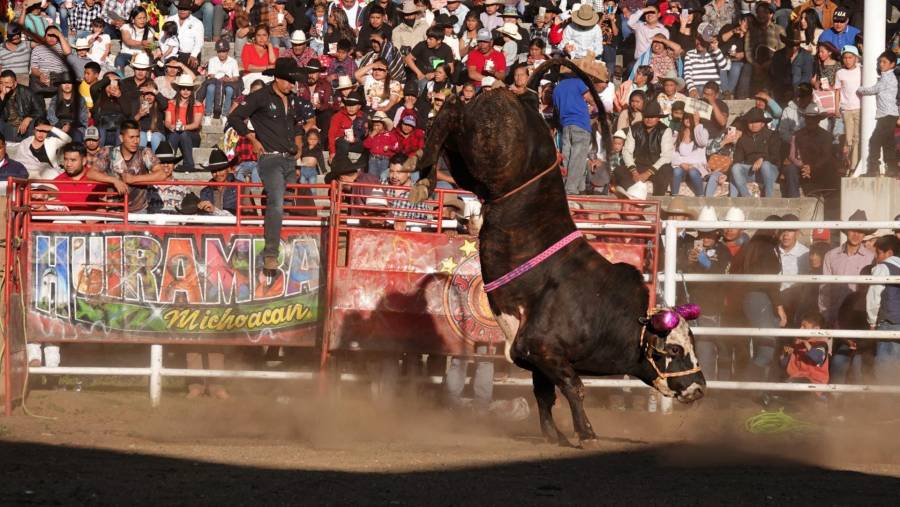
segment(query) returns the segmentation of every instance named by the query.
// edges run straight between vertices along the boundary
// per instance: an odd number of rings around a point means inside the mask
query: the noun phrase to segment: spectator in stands
[[[32,123],[34,118],[44,114],[44,103],[28,88],[17,83],[16,73],[8,69],[4,69],[0,74],[0,133],[11,142],[18,142],[31,133],[34,127]]]
[[[482,26],[489,31],[492,32],[502,26],[503,22],[500,9],[504,4],[503,0],[485,0],[482,11],[479,17]]]
[[[898,169],[894,131],[898,118],[898,81],[895,73],[896,63],[896,56],[887,50],[878,57],[879,76],[875,85],[868,87],[861,87],[856,90],[859,96],[876,95],[876,126],[870,137],[866,176],[876,176],[880,174],[880,166],[882,151],[887,177],[895,177],[900,175]]]
[[[406,230],[407,221],[412,221],[412,225],[422,225],[422,223],[434,219],[430,214],[421,212],[432,207],[424,201],[417,203],[409,202],[409,190],[414,183],[411,177],[411,173],[403,169],[403,165],[409,158],[403,154],[396,154],[390,160],[389,171],[384,181],[388,184],[395,187],[403,187],[407,190],[389,189],[385,192],[390,210],[388,216],[394,218],[393,229],[400,231]]]
[[[367,108],[377,111],[386,112],[391,110],[402,100],[403,85],[390,77],[388,62],[378,57],[373,63],[361,68],[355,72],[356,81],[363,85]]]
[[[377,59],[382,58],[387,62],[390,75],[392,79],[402,83],[406,82],[406,69],[403,56],[392,43],[389,38],[383,37],[380,33],[375,33],[370,36],[370,42],[371,50],[365,54],[359,62],[359,68],[372,63]]]
[[[455,33],[459,33],[462,30],[464,21],[470,11],[470,8],[459,0],[448,0],[445,7],[440,8],[439,13],[449,16],[454,16],[456,19],[452,26]]]
[[[430,27],[426,32],[426,39],[415,45],[411,51],[405,58],[405,63],[410,71],[415,75],[420,91],[424,89],[428,81],[433,80],[436,68],[444,64],[449,64],[452,70],[455,61],[453,52],[449,46],[444,43],[444,31],[442,26]]]
[[[647,100],[645,93],[641,90],[637,90],[632,92],[628,100],[627,107],[619,113],[615,127],[618,130],[627,130],[633,125],[642,121],[642,111]]]
[[[653,93],[650,84],[654,77],[653,71],[650,66],[647,65],[638,67],[635,73],[633,81],[623,81],[616,90],[614,106],[616,111],[621,111],[627,108],[631,101],[635,92],[640,92],[651,96],[646,98],[652,98]]]
[[[351,56],[353,44],[349,39],[342,39],[336,43],[336,48],[335,52],[331,53],[331,58],[326,68],[326,74],[333,80],[340,76],[352,77],[357,70],[356,62]]]
[[[102,19],[106,22],[106,28],[107,32],[113,39],[121,39],[120,30],[124,26],[133,10],[140,5],[140,0],[108,0],[103,7]]]
[[[194,80],[186,75],[181,75],[175,83],[178,93],[174,99],[170,101],[167,107],[165,117],[165,127],[169,131],[168,140],[170,144],[184,156],[186,171],[194,171],[193,147],[200,147],[200,138],[201,122],[204,115],[204,107],[202,103],[195,100],[194,93],[196,86]]]
[[[23,37],[19,24],[9,23],[7,26],[7,35],[5,40],[0,47],[0,68],[11,71],[15,74],[28,74],[30,71],[31,47],[28,42],[23,42]]]
[[[154,81],[161,95],[168,100],[173,100],[177,94],[175,83],[181,75],[186,75],[194,78],[195,74],[184,64],[173,58],[167,61],[165,65],[165,73],[161,76],[157,77]]]
[[[368,134],[363,144],[370,154],[368,162],[368,172],[375,175],[381,180],[386,180],[390,160],[396,153],[399,148],[399,142],[397,134],[392,131],[393,123],[383,111],[377,111],[370,117]]]
[[[649,179],[653,184],[653,195],[665,195],[671,183],[672,177],[672,169],[671,162],[674,149],[674,137],[670,129],[661,123],[661,118],[665,116],[657,102],[653,101],[645,106],[642,113],[642,122],[629,129],[623,152],[623,157],[626,168],[613,176],[617,185],[628,187],[639,181],[647,182]]]
[[[728,57],[730,61],[730,69],[720,76],[722,93],[728,98],[744,98],[749,95],[748,84],[749,79],[742,79],[742,74],[746,61],[745,44],[744,40],[749,27],[749,16],[741,16],[738,22],[726,26],[719,32],[720,48]]]
[[[394,46],[399,49],[401,53],[405,55],[420,42],[425,40],[426,36],[426,32],[429,27],[429,23],[422,17],[420,17],[421,9],[411,0],[405,0],[402,5],[398,10],[398,14],[402,17],[402,22],[393,29],[391,39]]]
[[[795,7],[791,13],[791,19],[796,20],[807,10],[813,10],[824,28],[827,29],[832,27],[835,15],[839,9],[837,4],[831,0],[807,0]],[[800,2],[794,2],[795,4]]]
[[[121,27],[121,48],[119,53],[115,58],[115,67],[121,71],[132,61],[137,54],[150,52],[155,43],[153,29],[149,24],[149,20],[145,7],[139,6],[134,9],[129,15],[129,21]],[[156,57],[158,58],[162,55],[157,53]]]
[[[722,242],[731,253],[732,257],[736,257],[741,248],[750,238],[748,234],[744,232],[742,228],[737,227],[723,229]],[[742,209],[737,207],[730,207],[727,211],[723,221],[733,222],[738,225],[746,220],[745,214]]]
[[[332,115],[337,103],[330,83],[322,74],[323,68],[319,60],[314,58],[303,68],[306,73],[306,82],[298,82],[298,96],[309,102],[315,111],[316,122],[317,128],[323,131],[327,131],[329,126]]]
[[[141,89],[146,86],[152,83],[151,67],[151,63],[150,59],[146,53],[140,53],[132,60],[131,65],[134,73],[132,77],[125,78],[119,81],[119,86],[121,93],[121,101],[127,117],[134,117],[140,107]]]
[[[477,46],[475,50],[468,53],[467,68],[468,77],[475,85],[480,87],[482,80],[486,77],[492,77],[498,80],[503,80],[506,74],[506,61],[504,55],[493,48],[493,39],[488,29],[484,28],[478,30],[476,38]]]
[[[267,24],[269,29],[271,42],[275,48],[283,48],[290,49],[290,42],[289,38],[288,25],[294,22],[293,16],[286,9],[287,0],[274,0],[273,4],[268,11],[268,17],[261,21]]]
[[[658,34],[652,40],[649,50],[639,56],[631,70],[628,78],[632,81],[636,80],[637,72],[644,67],[649,67],[651,72],[647,75],[648,79],[647,83],[656,83],[660,77],[673,72],[679,75],[683,74],[683,66],[680,58],[684,51],[680,45]]]
[[[105,65],[110,54],[111,48],[111,39],[109,35],[104,32],[105,25],[102,19],[96,17],[90,24],[91,31],[87,38],[88,43],[90,46],[88,53],[90,59],[102,65]]]
[[[168,101],[157,89],[154,83],[150,82],[140,89],[139,107],[134,117],[141,129],[140,148],[148,146],[155,152],[162,141],[166,140],[165,131],[165,115],[168,105]]]
[[[305,34],[302,30],[295,30],[291,35],[290,40],[291,48],[289,54],[284,56],[289,56],[295,59],[299,67],[304,67],[308,65],[310,61],[317,58],[316,52],[309,46],[307,38]]]
[[[719,48],[719,41],[711,31],[707,34],[698,34],[695,38],[695,49],[688,51],[685,56],[684,69],[685,80],[688,92],[691,97],[697,98],[701,96],[706,83],[711,82],[719,83],[721,73],[726,72],[730,69],[731,60],[725,56]]]
[[[794,134],[802,128],[805,124],[803,113],[813,100],[813,87],[808,83],[803,83],[797,86],[795,96],[782,110],[778,124],[777,131],[781,139],[785,146],[789,145]]]
[[[264,25],[258,25],[255,30],[252,43],[244,45],[241,55],[241,59],[242,67],[245,73],[260,73],[273,67],[277,57],[277,53],[273,45],[269,39],[269,29]]]
[[[29,177],[27,171],[24,166],[19,162],[8,157],[6,138],[0,133],[0,181],[5,181],[9,177],[22,179],[26,179]]]
[[[85,131],[84,138],[84,142],[86,150],[85,163],[84,163],[86,170],[88,170],[95,166],[96,159],[100,155],[102,148],[100,140],[100,133],[98,127],[88,127]]]
[[[860,119],[861,102],[857,92],[862,83],[862,69],[859,63],[860,53],[854,45],[843,46],[841,57],[843,67],[837,71],[835,79],[835,89],[839,91],[837,95],[838,108],[844,123],[844,157],[848,159],[850,169],[855,169],[860,157],[859,150],[861,124]]]
[[[46,36],[37,40],[38,44],[31,51],[31,73],[28,86],[36,93],[43,96],[49,96],[57,91],[52,82],[52,76],[57,73],[62,73],[67,71],[64,54],[66,50],[71,51],[68,41],[63,38],[58,28],[51,26],[46,30]]]
[[[161,213],[172,214],[181,212],[180,207],[184,204],[184,200],[187,195],[193,195],[193,189],[185,185],[171,184],[164,184],[152,188],[148,209],[148,213]],[[172,180],[172,175],[177,163],[184,158],[176,155],[175,151],[167,141],[162,140],[153,152],[159,161],[161,179]]]
[[[830,27],[826,27],[819,37],[818,42],[827,42],[837,48],[842,48],[848,45],[854,45],[857,37],[860,33],[860,30],[849,23],[849,15],[846,9],[840,8],[835,10],[832,18],[832,23]]]
[[[660,83],[662,86],[662,91],[656,97],[664,113],[670,115],[672,111],[672,104],[679,101],[684,102],[688,99],[682,92],[685,86],[685,81],[678,76],[674,70],[666,75],[660,77]],[[662,121],[668,125],[671,118],[667,118]]]
[[[781,263],[781,275],[806,275],[810,273],[809,248],[798,241],[799,237],[798,229],[791,227],[787,227],[778,231],[778,237],[779,241],[778,252]],[[802,300],[804,295],[805,284],[790,282],[783,282],[780,288],[782,301],[788,318],[789,326],[794,327],[799,323],[804,311]],[[781,219],[787,222],[800,221],[796,214],[785,214]]]
[[[738,15],[734,0],[712,0],[704,6],[704,12],[702,17],[702,21],[711,24],[715,32],[720,32],[728,25],[733,22]]]
[[[789,382],[824,384],[829,383],[829,359],[831,355],[832,338],[807,337],[805,338],[796,338],[791,345],[785,345],[780,364],[785,368]],[[800,319],[800,329],[822,329],[825,325],[824,319],[820,313],[813,311],[802,315]]]
[[[47,28],[53,25],[53,22],[44,10],[48,6],[40,0],[27,0],[22,7],[20,16],[18,22],[27,30],[31,33],[41,38],[45,36],[45,32]]]
[[[47,116],[52,125],[67,133],[77,142],[82,142],[84,130],[88,124],[88,109],[78,93],[74,89],[76,78],[68,72],[56,78],[56,84],[58,88],[58,92],[56,96],[50,99]]]
[[[367,8],[366,22],[360,29],[358,36],[358,43],[356,47],[357,54],[361,56],[373,50],[371,43],[371,36],[378,33],[381,41],[390,40],[392,32],[392,26],[386,18],[386,13],[384,8],[374,2]]]
[[[886,331],[900,331],[900,284],[876,284],[869,286],[866,302],[867,321],[870,329]],[[879,383],[894,385],[900,377],[900,344],[896,341],[886,340],[877,342],[874,369],[875,377]],[[900,240],[894,235],[884,235],[877,239],[875,245],[875,266],[872,271],[872,275],[877,277],[900,276]]]
[[[659,8],[653,4],[642,9],[634,11],[627,19],[627,24],[635,32],[635,48],[634,55],[635,59],[639,58],[641,54],[648,50],[655,35],[660,34],[669,39],[669,31],[659,20]]]
[[[94,106],[92,110],[93,124],[99,128],[101,133],[101,143],[105,146],[115,145],[119,133],[118,129],[123,119],[127,117],[127,111],[131,108],[122,99],[119,77],[116,73],[107,73],[90,87],[91,95]]]
[[[22,139],[13,155],[15,159],[23,164],[32,178],[45,179],[53,179],[60,173],[61,147],[72,141],[71,137],[61,129],[55,128],[45,116],[41,116],[34,119],[34,132],[32,136]]]
[[[584,3],[576,10],[571,13],[571,23],[567,24],[563,31],[562,47],[570,58],[584,58],[587,53],[591,52],[597,56],[603,56],[603,33],[598,23],[600,18],[590,3]]]
[[[840,159],[832,146],[832,135],[818,124],[824,117],[816,104],[810,102],[802,113],[804,122],[802,127],[791,137],[787,164],[783,168],[785,184],[782,190],[783,197],[800,197],[801,187],[808,196],[812,191],[827,190],[839,193]],[[827,213],[826,219],[836,219]],[[834,206],[826,206],[827,211]]]
[[[773,93],[783,102],[791,98],[796,87],[803,83],[810,83],[814,72],[814,65],[813,56],[801,47],[802,41],[800,34],[797,30],[791,29],[781,38],[785,46],[774,53],[769,70]]]
[[[761,180],[762,194],[765,198],[774,196],[775,186],[779,171],[779,166],[781,159],[781,145],[777,134],[766,126],[767,121],[762,111],[757,108],[753,108],[741,118],[744,128],[741,136],[737,142],[734,154],[734,163],[731,168],[732,182],[741,198],[751,196],[747,183],[752,179]]]
[[[204,187],[199,194],[201,201],[198,205],[198,210],[212,215],[223,214],[237,215],[238,191],[237,186],[225,186],[221,184],[237,182],[230,170],[232,163],[225,154],[219,148],[215,148],[210,155],[208,164],[202,166],[203,169],[211,173],[210,182],[218,184]]]
[[[319,130],[314,128],[306,132],[305,136],[300,168],[300,177],[297,183],[304,184],[314,184],[319,182],[318,176],[324,174],[327,170],[323,150],[321,135]]]
[[[80,3],[75,3],[74,7],[69,11],[68,22],[70,32],[74,32],[75,39],[86,38],[90,33],[90,28],[91,22],[95,19],[100,18],[103,10],[102,2],[95,0],[84,0]]]
[[[800,40],[800,48],[811,54],[815,54],[820,36],[823,32],[818,16],[812,11],[807,11],[794,23],[789,27],[785,28],[789,31],[792,29],[796,31]]]
[[[586,186],[586,171],[587,157],[591,142],[592,130],[586,97],[589,93],[587,86],[582,80],[572,73],[562,78],[553,91],[553,103],[558,114],[561,131],[561,152],[567,171],[565,179],[566,194],[575,195],[584,193]]]
[[[207,68],[207,79],[204,83],[205,99],[203,126],[211,125],[213,117],[219,118],[231,112],[233,97],[240,91],[240,72],[237,61],[229,55],[230,45],[226,39],[220,39],[215,45],[216,57],[209,60]]]
[[[774,7],[770,2],[762,1],[755,4],[755,18],[749,23],[748,32],[745,38],[745,58],[752,66],[751,80],[762,86],[766,85],[763,80],[767,73],[763,73],[772,53],[783,47],[782,38],[785,34],[785,29],[773,21]]]
[[[334,160],[338,150],[338,144],[342,145],[343,151],[350,152],[351,145],[357,152],[361,152],[365,129],[364,124],[364,114],[361,109],[364,103],[364,99],[361,91],[355,90],[342,99],[342,108],[331,118],[328,136],[329,163]]]
[[[180,61],[195,71],[198,67],[200,55],[203,45],[206,19],[210,19],[210,27],[207,34],[208,39],[212,39],[211,26],[212,4],[205,1],[201,7],[204,13],[204,22],[191,15],[195,4],[190,0],[179,0],[177,4],[177,13],[178,57]]]
[[[104,147],[89,170],[88,179],[114,186],[120,195],[128,192],[128,212],[133,213],[145,212],[149,206],[148,188],[137,184],[156,181],[164,181],[167,177],[158,159],[149,147],[140,148],[140,127],[134,120],[128,119],[123,121],[119,128],[120,143],[116,146]]]
[[[681,182],[685,180],[694,196],[710,195],[704,189],[704,179],[708,174],[706,151],[706,146],[708,142],[708,134],[700,122],[699,113],[696,112],[692,115],[685,115],[683,119],[683,125],[676,138],[672,157],[672,175],[671,196],[680,195]]]
[[[401,119],[399,127],[395,129],[398,139],[398,148],[397,152],[404,154],[408,157],[415,155],[420,150],[424,149],[425,131],[418,127],[418,121],[415,116],[407,115]]]
[[[88,169],[86,165],[86,149],[84,145],[79,143],[69,143],[61,148],[63,160],[62,166],[63,171],[54,179],[54,183],[60,191],[56,198],[61,204],[66,206],[69,211],[89,211],[95,209],[98,196],[94,194],[98,185],[87,179]]]

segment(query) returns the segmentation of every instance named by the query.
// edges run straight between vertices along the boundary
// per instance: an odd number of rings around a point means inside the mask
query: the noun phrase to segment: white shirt
[[[223,63],[218,56],[217,56],[209,60],[207,72],[209,76],[213,76],[217,79],[221,79],[223,77],[228,77],[233,78],[238,76],[240,71],[236,60],[229,55]]]
[[[781,261],[781,274],[786,275],[796,275],[801,274],[799,262],[801,257],[809,253],[809,248],[802,244],[797,242],[791,250],[785,251],[780,245],[778,248]],[[780,290],[784,291],[795,284],[795,282],[785,282],[781,284]],[[805,268],[804,273],[809,272]]]
[[[103,65],[107,64],[104,58],[104,55],[109,55],[107,51],[111,44],[111,37],[106,34],[101,34],[91,46],[89,50],[88,57],[91,60],[99,64]]]
[[[876,325],[881,302],[881,296],[885,286],[883,285],[871,284],[867,292],[866,301],[867,322],[871,325]],[[872,272],[872,277],[885,277],[890,276],[890,270],[880,262],[873,267]],[[884,261],[892,264],[900,268],[900,258],[893,256]]]
[[[191,15],[184,20],[177,19],[178,29],[179,52],[184,53],[188,53],[194,57],[199,57],[204,41],[204,28],[202,23],[203,22]]]

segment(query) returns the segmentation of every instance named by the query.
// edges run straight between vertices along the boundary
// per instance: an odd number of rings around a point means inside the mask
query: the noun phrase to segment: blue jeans
[[[387,177],[387,173],[389,169],[389,158],[382,156],[373,156],[375,155],[369,157],[367,172],[379,178],[379,180],[383,180]]]
[[[716,193],[718,186],[718,182],[719,176],[723,174],[719,171],[714,171],[709,174],[705,183],[705,197],[714,197]],[[732,198],[737,196],[737,191],[734,185],[729,185],[729,194]]]
[[[196,147],[200,145],[200,138],[199,133],[191,131],[183,131],[181,132],[171,132],[168,136],[168,141],[174,150],[179,150],[184,158],[184,169],[187,171],[193,171],[195,167],[192,150]]]
[[[68,23],[69,9],[66,8],[63,0],[53,0],[47,5],[46,12],[50,19],[55,23],[56,14],[59,13],[60,21],[59,28],[64,37],[68,37]]]
[[[155,153],[157,148],[161,142],[165,140],[165,135],[160,132],[152,132],[142,131],[140,135],[140,145],[142,148],[147,146],[149,142],[151,148]]]
[[[688,185],[695,196],[702,196],[704,193],[703,182],[703,178],[698,168],[692,167],[686,170],[685,170],[679,166],[672,165],[673,174],[671,188],[671,196],[678,196],[682,181],[686,176]]]
[[[246,181],[247,176],[249,176],[252,183],[261,183],[261,181],[258,170],[258,163],[254,161],[241,162],[237,167],[235,177],[240,181]]]
[[[215,100],[217,88],[221,85],[223,98],[222,107],[222,117],[226,116],[229,112],[231,107],[234,93],[234,88],[230,86],[225,86],[221,81],[214,81],[216,82],[211,82],[207,85],[205,103],[205,114],[208,116],[212,116],[215,109]]]
[[[262,155],[258,162],[258,172],[264,186],[266,198],[264,221],[264,230],[265,246],[262,253],[264,258],[270,256],[277,257],[279,252],[283,215],[284,198],[286,186],[289,182],[296,181],[295,170],[295,162],[292,158],[279,155]]]
[[[755,291],[749,291],[743,299],[743,313],[751,328],[779,328],[779,321],[771,300],[765,292]],[[752,339],[754,352],[752,362],[764,371],[764,379],[768,376],[768,372],[773,362],[777,341],[773,338],[756,337]]]
[[[791,198],[796,198],[800,197],[800,168],[792,164],[785,166],[782,173],[784,175],[785,183],[782,189],[782,197]]]
[[[473,378],[474,404],[481,408],[486,408],[492,402],[494,369],[494,362],[489,359],[477,359]],[[466,376],[469,360],[464,357],[452,357],[445,378],[445,389],[451,402],[459,402],[466,382]],[[475,352],[479,354],[487,354],[487,346],[478,346]]]
[[[123,71],[125,67],[129,65],[131,61],[133,55],[125,53],[120,53],[116,55],[114,62],[116,69],[120,71]]]
[[[879,341],[876,345],[876,353],[873,370],[875,375],[876,380],[879,384],[896,385],[900,379],[900,341]],[[877,329],[885,331],[900,331],[900,324],[891,324],[884,322],[878,324]]]
[[[740,61],[736,61],[732,60],[730,69],[726,71],[720,71],[721,91],[733,93],[735,92],[739,82],[744,63]]]
[[[848,377],[852,376],[855,382],[862,382],[862,371],[863,359],[862,355],[853,352],[845,348],[837,348],[832,356],[830,364],[829,379],[829,383],[834,384],[844,384],[848,383]]]
[[[318,173],[316,167],[300,166],[300,175],[298,181],[299,184],[316,184],[317,177]]]
[[[747,185],[751,177],[758,181],[762,176],[762,197],[772,197],[774,194],[774,190],[777,178],[779,174],[778,168],[772,163],[764,160],[759,170],[755,173],[751,173],[752,164],[737,163],[733,164],[731,171],[732,175],[732,183],[737,187],[737,191],[740,197],[752,197]]]

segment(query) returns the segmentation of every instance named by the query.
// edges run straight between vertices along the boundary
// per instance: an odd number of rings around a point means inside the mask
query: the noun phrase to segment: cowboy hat
[[[517,18],[517,19],[521,17],[516,7],[511,5],[506,5],[502,12],[501,17],[506,18]]]
[[[187,193],[183,198],[179,206],[174,207],[179,214],[190,215],[195,215],[200,213],[199,206],[201,199],[195,193]]]
[[[363,94],[362,90],[356,89],[349,94],[341,99],[343,104],[346,106],[361,105],[365,104],[365,98]]]
[[[186,74],[182,74],[177,77],[174,83],[174,88],[193,88],[199,85],[195,82],[194,78]]]
[[[609,82],[609,76],[607,67],[602,61],[598,61],[594,53],[595,52],[588,50],[583,58],[573,59],[572,62],[583,72],[596,81],[603,82]]]
[[[798,46],[802,43],[802,39],[798,30],[791,29],[787,31],[783,34],[779,36],[780,40],[787,46]]]
[[[301,77],[301,71],[296,61],[290,57],[281,57],[276,60],[274,69],[268,69],[263,72],[263,75],[275,77],[277,79],[281,79],[289,81],[298,81]]]
[[[664,217],[675,215],[682,215],[690,217],[692,219],[696,219],[698,213],[688,207],[687,201],[684,197],[676,196],[669,201],[668,205],[661,209],[661,215]]]
[[[306,65],[301,69],[310,74],[315,73],[319,73],[324,70],[319,59],[313,58],[308,61]]]
[[[307,39],[306,35],[303,31],[298,29],[291,33],[290,41],[292,45],[302,45],[307,43]]]
[[[643,118],[652,118],[650,117],[662,118],[667,116],[663,111],[658,101],[654,100],[646,104],[642,110],[642,114]]]
[[[405,0],[402,5],[397,11],[398,13],[403,14],[412,14],[421,12],[421,9],[416,5],[414,1],[410,0]]]
[[[660,81],[664,83],[666,81],[674,81],[676,84],[677,91],[682,91],[685,86],[685,81],[676,75],[678,74],[674,70],[670,70],[668,73],[660,77]]]
[[[330,172],[325,175],[324,182],[326,183],[330,183],[336,180],[341,176],[358,172],[360,168],[350,160],[348,156],[345,153],[341,155],[336,155],[332,163]]]
[[[858,209],[848,217],[847,221],[858,222],[864,222],[868,221],[867,215],[865,211],[861,209]],[[867,234],[873,233],[876,229],[853,229],[853,230]]]
[[[521,35],[519,34],[517,25],[513,23],[504,23],[501,27],[497,29],[498,32],[513,39],[517,41],[521,40]]]
[[[75,43],[75,49],[78,50],[89,50],[91,47],[91,45],[87,38],[78,38]]]
[[[725,216],[723,220],[731,222],[742,222],[746,220],[745,214],[741,208],[735,207],[730,207],[727,211]]]
[[[73,85],[79,83],[79,81],[73,73],[69,72],[63,72],[53,77],[52,81],[53,85],[58,86],[62,84],[68,83]]]
[[[801,111],[801,115],[806,118],[823,117],[827,115],[820,109],[818,105],[813,102],[811,102],[808,106]]]
[[[752,123],[769,123],[771,120],[765,117],[765,113],[760,108],[754,107],[749,110],[742,118],[743,122],[747,124]]]
[[[392,130],[393,126],[393,121],[382,111],[376,111],[369,119],[374,122],[379,122],[383,124],[386,131]]]
[[[184,10],[193,11],[194,9],[194,2],[191,0],[179,0],[177,3],[177,10]]]
[[[207,171],[214,172],[225,169],[231,166],[232,163],[227,156],[220,148],[216,147],[211,151],[207,165],[201,165],[202,168]]]
[[[176,164],[182,160],[183,156],[176,156],[175,151],[168,141],[163,140],[157,147],[154,154],[161,163],[166,163]]]
[[[151,68],[151,64],[148,53],[141,52],[136,54],[134,58],[131,63],[132,67],[137,70],[145,70]]]
[[[582,4],[577,10],[572,12],[571,18],[574,23],[585,28],[590,28],[596,25],[599,20],[599,16],[589,4]]]
[[[619,185],[614,188],[614,192],[623,198],[630,200],[635,200],[642,201],[647,200],[649,193],[649,188],[646,182],[638,181],[629,186],[627,189]],[[639,206],[649,206],[649,204],[635,204]]]
[[[337,85],[334,90],[354,89],[357,85],[353,82],[349,76],[342,75],[338,77],[338,81]]]
[[[613,134],[613,138],[618,138],[623,140],[627,139],[627,134],[623,129],[619,129]]]
[[[504,4],[504,0],[485,0],[484,5],[484,6],[495,5],[502,5]]]
[[[713,222],[718,221],[717,214],[715,208],[709,206],[705,206],[701,208],[701,209],[696,219],[697,221],[706,222]],[[707,228],[703,228],[697,227],[697,232],[713,232],[717,230],[717,227]]]

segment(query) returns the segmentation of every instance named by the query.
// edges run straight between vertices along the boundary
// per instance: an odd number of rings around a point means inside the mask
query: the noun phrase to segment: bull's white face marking
[[[702,396],[702,387],[697,383],[693,383],[685,389],[680,393],[677,396],[678,401],[685,403],[691,402]]]
[[[517,334],[522,322],[524,313],[524,309],[520,306],[518,309],[518,315],[513,315],[502,313],[499,315],[495,315],[495,319],[504,335],[505,339],[505,344],[504,351],[507,361],[512,362],[510,351],[512,344]]]
[[[699,367],[699,362],[696,356],[690,334],[690,329],[689,325],[685,319],[679,317],[679,325],[671,331],[666,338],[666,345],[677,345],[681,347],[683,351],[684,357],[690,361],[688,368]],[[667,356],[665,360],[666,372],[673,358]]]

